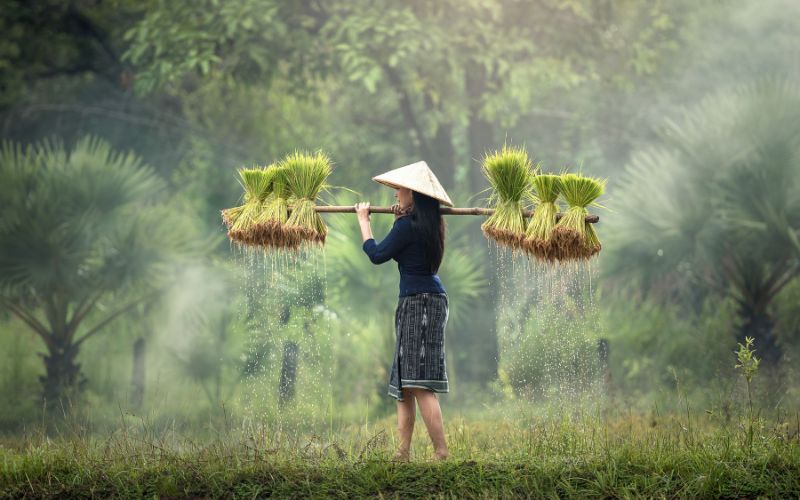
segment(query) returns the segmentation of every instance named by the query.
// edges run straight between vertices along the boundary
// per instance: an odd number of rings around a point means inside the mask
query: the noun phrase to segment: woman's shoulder
[[[394,222],[393,230],[404,237],[413,238],[414,229],[412,223],[410,215],[406,215],[398,217]]]
[[[411,227],[411,215],[409,214],[406,214],[397,216],[394,222],[394,225],[398,226],[407,227]]]

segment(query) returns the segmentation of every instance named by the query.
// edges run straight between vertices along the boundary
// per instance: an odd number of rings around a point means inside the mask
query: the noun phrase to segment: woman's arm
[[[365,202],[356,204],[356,211],[361,229],[363,242],[362,248],[374,264],[380,264],[389,260],[399,253],[405,247],[408,242],[408,228],[404,221],[396,221],[390,232],[379,245],[377,244],[372,236],[368,213],[369,207],[369,203]]]
[[[362,235],[362,243],[373,238],[369,217],[369,210],[370,202],[360,202],[355,205],[356,212]]]

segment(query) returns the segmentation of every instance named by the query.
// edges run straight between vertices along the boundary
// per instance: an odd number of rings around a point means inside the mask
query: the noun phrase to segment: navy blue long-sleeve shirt
[[[423,242],[415,232],[409,215],[396,219],[392,228],[388,235],[378,245],[372,237],[365,241],[362,246],[363,250],[374,264],[380,264],[392,259],[398,262],[398,267],[400,274],[400,297],[422,293],[447,293],[438,275],[430,272],[431,265],[425,254]]]

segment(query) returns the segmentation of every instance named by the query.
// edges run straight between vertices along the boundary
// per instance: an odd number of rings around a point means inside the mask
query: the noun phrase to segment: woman
[[[355,207],[362,233],[363,249],[373,263],[380,264],[391,259],[397,260],[400,273],[400,290],[399,301],[395,314],[396,344],[389,381],[389,395],[396,398],[400,445],[393,459],[407,462],[409,457],[417,403],[434,447],[434,459],[444,460],[448,455],[440,407],[437,394],[449,392],[445,360],[444,332],[448,317],[448,301],[445,289],[437,273],[444,254],[445,225],[440,212],[440,202],[453,206],[449,198],[425,162],[418,163],[390,171],[372,179],[394,188],[398,203],[394,205],[395,221],[391,231],[380,244],[376,244],[371,232],[368,202],[357,203]]]

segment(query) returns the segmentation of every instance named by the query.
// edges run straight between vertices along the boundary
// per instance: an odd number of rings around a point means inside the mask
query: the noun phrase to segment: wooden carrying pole
[[[495,210],[486,208],[475,207],[459,208],[441,207],[440,210],[443,215],[483,215],[488,216],[493,214]],[[356,213],[355,206],[316,206],[315,209],[317,213]],[[369,213],[393,214],[394,213],[391,207],[385,207],[369,206]],[[599,215],[585,215],[585,221],[589,223],[595,223],[599,222]],[[526,217],[530,217],[534,211],[525,210],[523,213]],[[559,213],[555,215],[557,222],[564,215]]]

